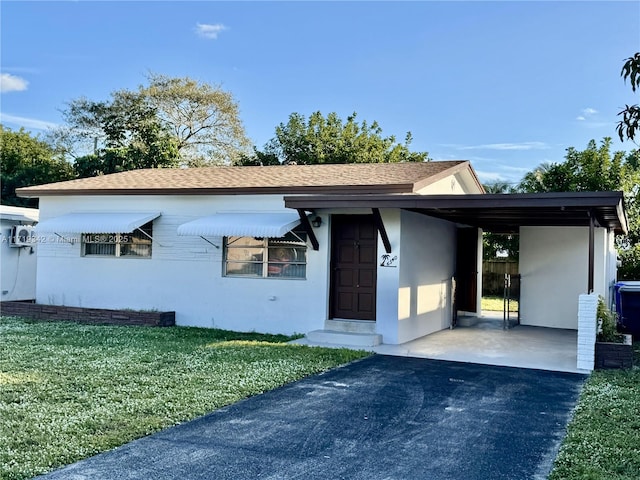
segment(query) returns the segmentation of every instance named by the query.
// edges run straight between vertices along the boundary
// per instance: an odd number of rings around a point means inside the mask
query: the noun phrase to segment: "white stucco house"
[[[39,238],[52,238],[38,247],[37,303],[82,307],[175,310],[176,324],[286,334],[346,329],[358,324],[385,343],[398,344],[450,327],[456,313],[475,314],[480,311],[482,229],[520,233],[520,270],[522,277],[521,324],[567,329],[578,329],[578,295],[591,292],[608,297],[616,269],[613,233],[627,229],[621,192],[502,195],[486,195],[468,161],[434,161],[425,163],[269,166],[139,170],[19,189],[19,196],[40,198]]]
[[[36,275],[36,251],[37,245],[33,228],[39,218],[39,209],[0,205],[0,288],[2,301],[31,300],[35,299]]]

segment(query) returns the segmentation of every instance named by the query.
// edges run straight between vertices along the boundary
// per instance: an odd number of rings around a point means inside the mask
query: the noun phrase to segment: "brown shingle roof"
[[[289,165],[285,166],[211,167],[184,169],[145,169],[16,189],[17,195],[25,197],[36,197],[54,195],[146,195],[173,194],[186,195],[209,194],[306,193],[411,193],[439,179],[471,166],[466,160],[414,163],[373,164]]]

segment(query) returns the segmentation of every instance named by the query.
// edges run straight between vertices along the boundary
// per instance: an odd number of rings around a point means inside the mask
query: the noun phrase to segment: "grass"
[[[292,337],[181,327],[162,328],[77,325],[73,323],[41,323],[3,316],[0,320],[0,471],[0,478],[8,480],[29,478],[193,418],[245,398],[368,355],[362,351],[317,348],[283,343]]]
[[[220,407],[369,354],[342,349],[325,349],[286,344],[291,337],[180,327],[167,328],[91,326],[68,323],[37,323],[6,317],[0,320],[0,479],[25,479],[122,444],[131,440],[196,417]],[[640,366],[630,370],[596,371],[587,379],[549,480],[637,480],[640,476]],[[635,343],[636,365],[640,365],[640,344]]]
[[[485,297],[482,297],[481,306],[482,311],[498,311],[502,312],[504,308],[504,301],[502,297],[496,297],[489,296]],[[518,312],[518,300],[511,300],[509,306],[509,312]]]
[[[571,422],[550,476],[549,480],[636,480],[640,478],[640,366],[640,342],[634,345],[636,367],[630,370],[606,370],[593,372],[585,384]]]

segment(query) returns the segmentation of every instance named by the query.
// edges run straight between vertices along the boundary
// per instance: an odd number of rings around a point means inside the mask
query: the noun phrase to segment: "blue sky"
[[[109,1],[40,2],[3,0],[0,5],[2,93],[0,99],[0,122],[12,129],[24,128],[38,134],[49,125],[61,124],[65,102],[84,96],[93,100],[106,100],[113,91],[145,84],[147,72],[196,79],[229,90],[239,105],[246,132],[259,149],[274,136],[275,127],[295,112],[308,116],[315,111],[336,112],[344,119],[355,111],[359,120],[378,121],[385,135],[395,135],[400,142],[409,130],[413,136],[412,151],[428,151],[433,160],[468,159],[485,183],[498,179],[515,182],[540,163],[563,161],[566,148],[584,149],[590,139],[614,138],[614,150],[629,150],[636,145],[618,140],[614,128],[624,105],[639,101],[619,75],[624,60],[640,49],[640,1],[432,2],[317,2]]]

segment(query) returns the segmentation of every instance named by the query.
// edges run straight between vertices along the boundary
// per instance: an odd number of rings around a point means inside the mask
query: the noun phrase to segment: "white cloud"
[[[4,93],[14,91],[23,91],[27,89],[28,83],[26,80],[20,77],[5,73],[1,73],[0,76],[0,92]]]
[[[501,166],[501,168],[506,172],[512,172],[515,174],[521,175],[525,175],[527,173],[532,170],[532,168],[526,167],[517,167],[506,165]]]
[[[198,36],[208,39],[217,39],[218,35],[223,31],[228,30],[228,27],[222,24],[205,24],[197,23],[195,29]]]
[[[546,144],[542,142],[524,142],[520,143],[499,143],[475,145],[468,146],[460,145],[447,145],[447,146],[461,150],[497,150],[501,151],[510,150],[536,150],[549,149],[550,147]]]
[[[512,186],[517,186],[521,181],[524,175],[509,174],[509,173],[503,171],[487,170],[480,170],[474,169],[479,179],[482,184],[490,184],[498,182],[506,183]]]
[[[506,177],[500,172],[485,171],[474,169],[479,179],[483,184],[496,182],[499,181],[505,181]]]
[[[475,171],[482,183],[490,183],[498,181],[508,183],[514,185],[519,183],[524,176],[534,168],[506,165],[496,161],[492,161],[482,167],[474,168]]]
[[[585,121],[589,118],[597,114],[598,112],[597,110],[590,107],[587,107],[582,110],[580,115],[576,118],[576,120],[581,121]]]
[[[25,117],[16,116],[8,114],[2,113],[0,116],[0,120],[2,123],[6,123],[29,129],[44,130],[51,128],[56,128],[58,125],[54,123]]]

